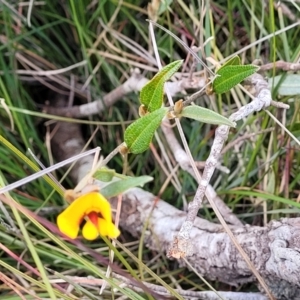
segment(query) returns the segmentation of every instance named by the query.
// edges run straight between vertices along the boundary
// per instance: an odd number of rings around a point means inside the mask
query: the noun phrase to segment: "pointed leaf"
[[[152,112],[160,108],[161,108],[163,102],[164,88],[164,83],[169,80],[180,67],[184,60],[178,60],[171,63],[160,70],[142,89],[140,93],[140,101],[146,108],[150,112]]]
[[[181,117],[185,117],[193,119],[204,123],[220,125],[227,125],[232,127],[236,126],[235,122],[230,121],[229,119],[211,110],[198,106],[194,105],[190,105],[190,106],[184,108],[182,112],[177,116]]]
[[[129,177],[125,179],[116,181],[111,183],[103,188],[100,191],[103,196],[108,198],[113,197],[125,192],[126,191],[131,188],[139,186],[143,186],[146,183],[153,180],[153,177],[147,176],[141,176],[139,177]]]
[[[241,82],[246,78],[255,73],[259,68],[259,67],[252,65],[230,65],[222,67],[217,71],[218,76],[219,75],[213,82],[213,91],[218,94],[224,93],[228,91],[233,87]]]
[[[141,153],[148,149],[150,143],[156,130],[160,125],[162,120],[167,113],[169,108],[163,107],[137,120],[128,127],[125,131],[124,136],[124,140],[130,152],[136,154]]]

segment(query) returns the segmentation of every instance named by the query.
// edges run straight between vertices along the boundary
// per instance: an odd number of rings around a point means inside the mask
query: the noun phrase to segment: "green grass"
[[[40,109],[58,91],[68,94],[72,75],[76,85],[80,85],[75,92],[75,103],[80,104],[100,98],[122,84],[130,75],[130,70],[139,62],[143,67],[140,71],[150,79],[155,73],[147,70],[153,65],[135,51],[138,44],[151,53],[152,47],[148,31],[146,1],[69,1],[46,0],[34,6],[31,15],[31,28],[26,23],[28,7],[16,4],[0,4],[0,96],[10,108],[11,120],[7,111],[0,105],[0,176],[5,184],[14,182],[37,171],[36,164],[27,149],[31,149],[46,166],[52,165],[52,155],[45,141],[49,138],[45,115]],[[4,212],[0,212],[0,270],[7,278],[0,277],[0,299],[19,299],[16,292],[21,284],[26,288],[22,293],[26,299],[35,299],[29,293],[34,291],[38,298],[76,299],[85,295],[90,299],[99,299],[98,290],[74,283],[74,290],[67,294],[52,282],[52,277],[70,280],[66,276],[94,277],[107,280],[113,288],[106,289],[102,299],[116,299],[122,295],[135,299],[151,299],[152,295],[135,292],[129,288],[118,287],[116,281],[104,277],[110,249],[114,250],[119,268],[125,270],[129,276],[152,283],[168,285],[171,291],[175,281],[185,289],[205,290],[209,289],[197,276],[188,270],[179,268],[177,262],[169,261],[162,252],[155,263],[151,260],[156,255],[125,232],[116,251],[112,245],[100,239],[92,243],[79,241],[67,243],[51,232],[54,228],[57,212],[63,204],[59,189],[51,179],[41,178],[19,188],[11,193],[10,205],[4,205],[16,228],[11,228]],[[299,192],[299,147],[262,111],[238,123],[238,127],[230,132],[229,141],[274,126],[274,130],[245,140],[236,147],[231,147],[220,160],[230,171],[229,175],[218,171],[214,175],[212,184],[219,194],[240,219],[250,224],[255,220],[263,225],[263,214],[269,220],[298,215],[300,203],[296,202]],[[204,1],[207,11],[201,30],[197,30],[200,20],[198,1],[190,1],[189,6],[182,1],[173,1],[156,21],[190,44],[213,37],[215,38],[203,48],[206,55],[220,61],[265,36],[294,23],[285,15],[271,6],[270,14],[265,12],[260,1]],[[92,146],[101,145],[103,155],[107,155],[123,141],[123,134],[128,122],[138,117],[139,95],[132,92],[102,114],[82,120],[82,129],[87,141],[99,122],[101,127],[92,142]],[[249,63],[258,58],[266,63],[281,59],[290,62],[299,60],[300,47],[299,43],[300,27],[298,26],[254,46],[240,55],[243,63]],[[130,155],[126,162],[118,155],[108,164],[118,172],[136,176],[149,175],[154,177],[154,181],[144,187],[156,195],[168,177],[162,171],[152,152],[149,150],[138,156]],[[185,119],[181,121],[190,149],[195,160],[204,161],[208,156],[216,127]],[[249,98],[237,86],[232,92],[210,98],[206,96],[196,100],[198,104],[228,116],[241,106],[249,102]],[[272,86],[272,98],[291,105],[284,119],[281,110],[270,108],[272,113],[299,139],[299,96],[280,98],[277,86]],[[162,198],[181,209],[183,196],[191,200],[197,187],[194,180],[180,168],[176,174],[183,189],[179,193],[170,182],[164,190]],[[162,63],[167,64],[178,59],[186,59],[186,51],[162,30],[154,29]],[[59,78],[17,73],[16,70],[55,70],[69,67],[84,60],[88,63],[61,74]],[[100,26],[100,18],[104,24],[132,40],[134,46],[130,48]],[[38,219],[29,213],[43,207],[49,209]],[[265,74],[269,77],[280,74],[284,77],[285,71],[271,70]],[[208,220],[213,220],[215,216],[208,208],[203,213]],[[266,210],[260,205],[256,205],[256,198],[266,202]],[[300,12],[293,5],[288,5],[299,19]],[[163,147],[167,148],[164,136],[158,131]],[[61,179],[65,170],[57,170],[55,175]],[[88,81],[87,90],[82,92],[79,88]],[[154,147],[161,153],[158,142],[153,140]],[[72,186],[71,180],[63,182],[66,188]],[[221,287],[218,282],[212,282],[215,288]],[[15,282],[16,286],[9,284],[9,277]],[[250,291],[253,287],[245,286],[244,291]],[[223,291],[231,288],[222,284]],[[60,84],[65,80],[65,88]],[[191,66],[190,59],[187,68]]]

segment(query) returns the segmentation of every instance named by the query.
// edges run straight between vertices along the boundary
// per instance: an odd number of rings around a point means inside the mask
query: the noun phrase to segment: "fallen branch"
[[[300,218],[272,221],[267,227],[245,226],[230,226],[238,241],[250,257],[257,270],[262,274],[274,296],[279,299],[284,297],[291,299],[300,293],[300,275],[298,271],[300,267],[300,255],[298,251],[300,247]],[[255,278],[243,259],[221,226],[196,217],[191,233],[191,245],[194,250],[194,254],[188,258],[189,263],[193,265],[197,271],[207,278],[236,286],[243,283],[255,282]],[[166,251],[171,243],[174,235],[177,234],[187,214],[160,200],[155,202],[156,196],[135,187],[124,194],[120,222],[121,229],[129,232],[134,236],[140,238],[145,223],[151,215],[145,237],[145,244],[150,248],[156,251]],[[80,133],[79,127],[76,135],[74,136],[76,123],[71,125],[75,127],[70,132],[70,124],[62,122],[59,129],[64,135],[53,136],[53,142],[60,143],[59,156],[64,158],[72,156],[81,151],[84,141]],[[90,156],[77,163],[73,169],[71,175],[76,184],[91,169],[94,157]],[[116,200],[112,199],[112,205],[116,205]],[[67,148],[62,145],[74,145]],[[185,265],[182,260],[180,264]],[[153,204],[155,207],[152,212]]]

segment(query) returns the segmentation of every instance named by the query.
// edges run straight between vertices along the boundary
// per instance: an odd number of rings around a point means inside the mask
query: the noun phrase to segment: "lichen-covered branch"
[[[190,246],[191,238],[190,234],[199,209],[200,209],[208,186],[212,176],[215,170],[225,142],[227,140],[230,127],[225,125],[220,125],[216,130],[215,137],[210,152],[210,154],[206,162],[201,181],[200,182],[194,198],[192,202],[190,202],[187,216],[180,229],[177,235],[174,236],[174,239],[168,253],[171,256],[178,258],[187,256],[191,254],[191,248]],[[247,80],[254,86],[256,97],[249,103],[240,108],[239,110],[231,115],[229,119],[235,122],[241,120],[254,112],[259,111],[271,105],[272,101],[271,94],[267,83],[262,76],[258,74],[255,74]],[[215,203],[210,201],[210,202],[214,210],[218,215],[219,211]]]
[[[249,256],[268,284],[271,291],[277,299],[291,299],[300,293],[300,275],[298,271],[300,266],[300,218],[287,219],[271,222],[267,227],[243,226],[234,226],[230,227],[239,242]],[[214,280],[218,280],[233,285],[255,281],[254,277],[221,225],[211,223],[200,218],[196,217],[191,233],[191,246],[194,254],[187,259],[204,277]],[[120,223],[121,229],[129,232],[139,238],[144,227],[145,222],[149,220],[144,243],[150,248],[156,251],[166,251],[180,228],[186,217],[186,213],[175,208],[162,200],[157,201],[156,196],[141,189],[136,188],[130,190],[124,195]],[[53,137],[53,142],[62,144],[59,149],[60,157],[67,158],[79,153],[84,143],[83,137],[79,134],[73,135],[76,131],[75,126],[70,132],[70,124],[62,122],[58,130],[64,134]],[[78,162],[73,169],[72,175],[75,185],[92,168],[93,158],[91,156]],[[112,204],[116,206],[116,201],[112,199]],[[80,133],[79,125],[74,124],[77,128]],[[69,144],[73,147],[63,147]],[[57,153],[54,147],[52,152]],[[152,211],[153,204],[155,207]]]
[[[300,266],[300,256],[299,252],[300,242],[300,218],[286,219],[271,222],[267,227],[245,226],[230,226],[232,231],[239,243],[247,253],[254,265],[266,281],[273,295],[278,299],[288,292],[291,297],[287,299],[293,299],[292,295],[298,295],[300,291],[300,275],[298,271]],[[207,278],[227,283],[236,286],[242,283],[252,282],[256,279],[221,225],[214,224],[197,217],[190,232],[190,245],[194,253],[187,258],[200,274]],[[145,244],[150,248],[157,251],[166,251],[173,240],[172,236],[176,235],[186,217],[186,213],[178,210],[162,200],[155,202],[156,196],[137,188],[129,191],[124,195],[120,223],[121,227],[139,238],[146,222],[151,214],[145,237]],[[183,266],[184,261],[179,260]],[[282,287],[289,287],[288,290]],[[113,201],[113,206],[117,202]]]
[[[187,154],[182,147],[175,136],[174,132],[169,123],[170,122],[166,120],[161,128],[163,132],[173,154],[175,159],[183,170],[188,172],[192,176],[196,179],[195,173],[192,168]],[[227,222],[234,225],[242,225],[242,223],[232,212],[224,202],[217,194],[213,187],[209,184],[206,189],[205,194],[206,198],[210,200],[215,202],[219,209],[222,215]]]

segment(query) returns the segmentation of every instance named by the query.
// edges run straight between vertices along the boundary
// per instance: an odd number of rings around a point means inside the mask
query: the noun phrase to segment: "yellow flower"
[[[111,209],[110,204],[99,192],[90,192],[74,200],[57,218],[57,224],[60,231],[71,239],[75,239],[78,235],[81,223],[85,218],[86,222],[83,226],[82,231],[83,237],[88,240],[95,240],[99,235],[103,236],[107,236],[110,238],[115,238],[119,236],[120,232],[118,228],[112,223]]]

